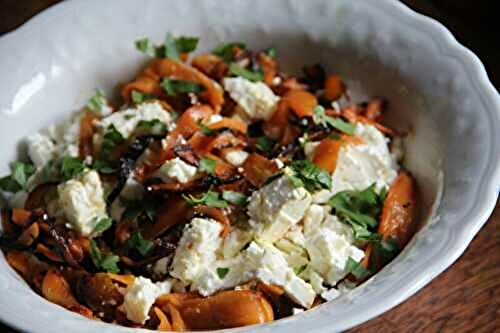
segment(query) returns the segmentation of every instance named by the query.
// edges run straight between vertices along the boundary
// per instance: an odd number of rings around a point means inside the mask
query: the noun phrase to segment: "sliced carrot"
[[[69,284],[59,271],[54,269],[50,269],[46,274],[42,284],[42,293],[45,298],[50,301],[57,304],[67,308],[72,307],[77,307],[80,305],[77,301],[72,292]]]
[[[212,139],[205,148],[205,152],[211,152],[216,149],[221,149],[231,147],[242,147],[246,146],[246,142],[233,134],[228,132],[223,132],[225,133],[221,133],[214,137]]]
[[[222,59],[216,55],[212,54],[202,54],[193,58],[192,62],[192,66],[199,70],[209,77],[213,77],[218,78],[216,75],[218,67],[224,64]]]
[[[262,323],[273,320],[274,316],[271,304],[259,293],[247,290],[240,290],[238,291],[225,291],[206,298],[186,300],[179,307],[179,311],[188,329],[196,330],[201,329],[219,329],[237,327]]]
[[[277,74],[278,70],[278,68],[277,61],[263,52],[262,52],[257,55],[257,59],[263,72],[263,78],[265,83],[270,86],[273,85],[273,80]]]
[[[121,275],[112,273],[106,273],[113,281],[118,282],[124,285],[128,286],[132,284],[133,284],[134,280],[135,280],[135,276],[130,274]]]
[[[340,140],[325,139],[320,142],[320,144],[316,147],[313,158],[313,163],[322,169],[327,171],[330,173],[334,172],[336,167],[338,155],[342,146],[343,146],[343,142]]]
[[[11,266],[17,271],[26,279],[28,279],[30,275],[29,276],[31,268],[30,265],[30,260],[28,254],[25,252],[18,251],[14,250],[7,252],[6,258],[10,266]]]
[[[157,328],[158,331],[170,331],[172,330],[172,326],[170,323],[170,322],[167,317],[160,308],[156,307],[154,307],[153,310],[155,314],[159,321]]]
[[[340,97],[346,93],[346,86],[338,75],[331,75],[326,78],[324,85],[324,95],[327,100],[332,101],[338,100]]]
[[[201,155],[207,152],[207,148],[209,145],[212,140],[213,142],[213,137],[208,136],[204,134],[201,132],[197,132],[188,140],[188,144],[192,147],[195,152]]]
[[[208,125],[208,129],[209,128],[213,130],[225,129],[229,129],[245,134],[247,133],[247,124],[242,121],[238,119],[225,117],[225,118],[212,124]]]
[[[277,141],[281,139],[285,130],[289,123],[289,119],[290,111],[286,104],[278,103],[276,111],[272,114],[271,118],[263,123],[262,128],[265,134],[270,138]]]
[[[175,331],[185,331],[186,329],[186,325],[183,318],[177,308],[176,308],[171,304],[167,304],[167,306],[172,322],[172,329]]]
[[[30,221],[32,215],[31,211],[23,209],[18,208],[14,208],[12,209],[11,218],[12,222],[18,226],[23,227],[27,226],[27,225]]]
[[[152,61],[149,67],[158,75],[163,78],[165,77],[193,82],[196,82],[202,85],[206,88],[205,92],[201,93],[202,98],[206,99],[216,112],[219,112],[224,102],[224,94],[222,89],[219,85],[204,74],[195,68],[181,62],[172,59],[168,59],[156,59]]]
[[[342,109],[342,116],[348,120],[349,122],[354,123],[358,122],[374,126],[375,127],[380,131],[385,134],[390,136],[394,136],[395,132],[391,129],[382,125],[379,123],[371,119],[369,119],[357,113],[357,109],[355,105],[352,105]]]
[[[180,307],[184,302],[190,299],[200,299],[201,297],[198,293],[192,292],[184,292],[182,293],[173,293],[160,295],[156,300],[155,303],[161,306],[164,306],[170,303],[171,304],[176,307]]]
[[[185,200],[179,195],[173,195],[168,198],[165,204],[161,207],[156,216],[154,224],[148,225],[142,233],[144,238],[149,239],[153,239],[159,236],[172,227],[185,221],[187,215],[191,208],[187,204]]]
[[[41,243],[39,243],[36,245],[35,252],[36,252],[41,254],[47,258],[55,262],[61,263],[63,260],[61,256],[50,249],[45,245]]]
[[[299,117],[304,117],[313,116],[314,112],[313,111],[315,107],[318,103],[317,98],[312,94],[306,91],[300,90],[291,90],[280,100],[280,104],[285,104],[285,108],[286,107],[290,109]]]
[[[243,165],[243,172],[244,176],[253,186],[257,187],[261,187],[266,181],[270,177],[275,174],[279,170],[276,164],[272,161],[261,155],[256,153],[252,153],[246,160]]]
[[[94,131],[95,133],[94,121],[99,118],[95,113],[91,111],[87,111],[80,120],[79,139],[79,155],[81,159],[85,160],[85,158],[93,156],[93,149],[94,145],[93,141]]]
[[[40,231],[39,225],[36,221],[29,226],[29,227],[24,230],[18,238],[17,241],[20,244],[24,246],[31,246],[36,239],[38,238]]]
[[[131,95],[133,91],[140,92],[147,95],[162,96],[162,90],[159,81],[145,75],[141,75],[133,81],[129,83],[124,86],[121,92],[122,96],[127,102],[131,102]]]
[[[416,191],[413,178],[406,171],[401,171],[396,179],[393,183],[390,188],[382,210],[378,232],[382,235],[384,239],[392,238],[396,240],[400,248],[403,248],[409,241],[415,232],[417,226],[416,213]]]

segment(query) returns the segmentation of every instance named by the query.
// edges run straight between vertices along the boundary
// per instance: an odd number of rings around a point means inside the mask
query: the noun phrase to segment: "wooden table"
[[[479,233],[461,258],[426,287],[401,305],[382,315],[348,332],[500,332],[500,203],[497,203],[496,209],[486,225]],[[459,40],[478,54],[485,64],[490,76],[498,89],[500,85],[500,46],[495,23],[498,27],[497,11],[490,7],[494,1],[488,0],[477,0],[473,2],[461,0],[404,0],[413,8],[437,19],[449,27]],[[0,34],[11,30],[21,24],[30,17],[59,0],[0,0]],[[14,332],[14,331],[0,324],[0,332]]]

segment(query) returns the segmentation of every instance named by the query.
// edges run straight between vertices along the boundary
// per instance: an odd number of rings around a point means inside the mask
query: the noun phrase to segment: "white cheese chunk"
[[[177,278],[186,283],[191,283],[196,280],[198,276],[205,267],[211,265],[216,259],[216,252],[221,245],[222,241],[220,234],[222,230],[222,225],[218,222],[212,219],[194,218],[186,227],[176,249],[172,264],[172,268],[170,273],[173,277]]]
[[[349,241],[346,237],[329,228],[321,228],[306,236],[306,247],[309,254],[311,267],[323,277],[327,283],[333,286],[340,280],[347,275],[346,266],[347,260],[351,258],[359,263],[364,256],[364,252],[353,245]]]
[[[245,162],[249,155],[249,153],[242,150],[229,150],[223,154],[223,158],[232,165],[236,167],[242,166],[244,162]]]
[[[72,179],[63,183],[58,186],[59,205],[62,209],[71,226],[83,236],[90,236],[100,219],[106,217],[106,203],[104,197],[103,189],[101,181],[97,172],[93,170],[86,172],[75,179]]]
[[[235,256],[252,240],[253,236],[253,230],[245,230],[238,228],[232,227],[231,232],[224,238],[222,248],[221,247],[222,254],[221,252],[222,257],[226,259],[231,258]]]
[[[136,323],[144,324],[149,318],[148,314],[152,305],[153,305],[155,301],[160,295],[170,293],[172,285],[172,281],[166,281],[157,283],[153,283],[150,279],[142,277],[136,277],[131,285],[127,289],[124,298],[123,306],[122,307],[125,311],[127,318],[128,319]]]
[[[252,120],[266,120],[270,118],[274,112],[279,99],[267,85],[262,82],[252,82],[241,77],[236,77],[234,78],[225,78],[223,83],[225,89],[229,94],[233,100],[237,102],[240,107],[245,111],[246,115]]]
[[[349,144],[340,149],[336,168],[332,176],[332,194],[346,190],[362,190],[376,183],[376,190],[379,191],[384,187],[389,187],[397,175],[398,168],[397,163],[389,151],[388,144],[388,139],[377,129],[374,126],[357,123],[355,133],[363,142],[362,144]]]
[[[170,256],[166,256],[168,257],[164,257],[156,261],[153,267],[153,273],[157,275],[166,275],[168,272],[168,264],[171,258]]]
[[[97,122],[97,125],[103,133],[109,126],[113,125],[120,134],[125,138],[129,138],[136,128],[140,121],[151,121],[157,119],[161,122],[167,125],[168,129],[174,122],[169,112],[164,109],[159,102],[156,101],[152,102],[148,102],[142,103],[133,108],[123,110],[113,113]]]
[[[52,159],[56,156],[57,150],[55,144],[49,136],[44,135],[37,133],[32,135],[27,138],[28,148],[28,153],[30,158],[38,169],[42,168]]]
[[[252,194],[248,208],[248,213],[256,230],[256,238],[271,243],[279,239],[294,225],[302,219],[311,202],[311,195],[303,188],[294,188],[287,176],[282,176]]]
[[[334,288],[332,288],[328,290],[321,293],[321,297],[327,301],[330,301],[337,298],[341,295],[341,292]]]
[[[211,115],[206,123],[206,125],[211,125],[216,123],[224,119],[221,115],[217,114],[213,114],[215,115]]]
[[[319,146],[320,142],[316,142],[308,141],[310,142],[306,142],[303,147],[304,153],[306,157],[308,160],[312,160],[313,159],[316,148]]]
[[[167,161],[162,165],[158,171],[159,177],[165,182],[169,182],[176,181],[182,183],[186,183],[190,181],[195,178],[197,172],[197,168],[185,162],[178,157]]]

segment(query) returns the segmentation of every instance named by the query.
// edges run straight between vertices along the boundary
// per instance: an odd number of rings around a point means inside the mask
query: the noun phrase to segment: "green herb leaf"
[[[382,203],[384,202],[388,194],[388,188],[384,186],[380,191],[379,194],[379,198]]]
[[[23,188],[25,188],[28,180],[35,172],[35,168],[33,164],[20,162],[15,162],[12,168],[12,178]]]
[[[216,269],[217,274],[220,279],[223,279],[228,273],[230,269],[228,268],[224,268],[220,267]]]
[[[136,48],[140,51],[149,56],[154,57],[162,57],[162,48],[158,47],[155,46],[149,39],[150,38],[144,38],[136,41],[135,44]]]
[[[229,68],[229,73],[236,76],[242,77],[250,81],[255,82],[261,81],[263,80],[263,76],[262,72],[258,71],[252,71],[241,67],[235,63],[230,63]]]
[[[72,179],[80,175],[86,168],[84,162],[78,158],[66,156],[62,158],[61,162],[61,166],[60,173],[62,177],[65,181]]]
[[[139,231],[137,231],[132,234],[130,238],[128,239],[127,244],[130,248],[134,248],[138,250],[138,251],[142,256],[146,256],[153,248],[154,247],[154,243],[152,241],[144,239]]]
[[[238,205],[245,205],[248,201],[248,197],[245,195],[239,192],[231,191],[223,191],[222,194],[222,198],[228,202]]]
[[[137,104],[143,103],[145,101],[156,98],[155,97],[155,96],[149,94],[145,94],[136,90],[133,90],[131,93],[131,98],[134,103]]]
[[[201,130],[204,135],[209,136],[213,136],[215,133],[215,131],[207,126],[208,125],[203,124],[202,120],[199,120],[197,124],[198,124],[198,126]]]
[[[106,255],[101,252],[96,243],[92,238],[90,241],[90,256],[92,261],[96,267],[96,268],[105,270],[105,271],[113,273],[118,273],[121,271],[117,265],[119,261],[119,257],[115,255]]]
[[[359,240],[376,240],[380,238],[369,229],[374,229],[378,224],[378,216],[380,213],[383,202],[380,196],[375,191],[375,183],[369,187],[361,191],[344,191],[336,193],[329,201],[329,205],[334,209],[336,214],[342,222],[349,224],[353,229],[355,238]]]
[[[295,274],[298,275],[300,274],[306,269],[307,265],[302,265],[304,266],[300,266],[296,267],[293,269]]]
[[[111,161],[104,160],[100,159],[96,159],[92,164],[92,168],[100,173],[105,174],[111,174],[115,173],[118,169],[119,168],[115,167]]]
[[[199,38],[195,37],[179,36],[181,37],[176,38],[176,44],[177,48],[180,53],[189,53],[194,51],[197,47],[199,40]]]
[[[220,193],[209,190],[201,197],[197,198],[191,195],[185,196],[187,195],[183,195],[183,197],[190,206],[203,205],[205,205],[209,207],[222,208],[226,208],[228,205],[228,203],[220,197]]]
[[[164,78],[161,83],[161,86],[169,96],[174,96],[180,93],[199,93],[205,91],[205,86],[198,83],[194,82],[187,81],[174,79]]]
[[[277,57],[277,52],[275,48],[273,47],[271,47],[269,48],[264,51],[265,53],[265,54],[274,59]]]
[[[203,171],[209,174],[214,174],[217,162],[215,160],[208,158],[204,158],[200,160],[200,167],[201,171]]]
[[[306,160],[296,160],[291,163],[290,167],[294,172],[296,177],[300,179],[304,183],[304,187],[311,192],[316,190],[325,189],[331,189],[331,177],[327,171],[323,170],[314,164],[310,161]]]
[[[346,267],[345,268],[346,272],[353,274],[358,280],[362,280],[367,277],[372,273],[368,270],[359,263],[354,260],[350,257],[349,257],[346,263]]]
[[[9,176],[5,176],[1,178],[0,179],[0,189],[3,191],[8,192],[15,193],[21,190],[22,188],[10,175]]]
[[[105,95],[103,91],[99,89],[97,89],[94,96],[92,96],[89,100],[87,104],[87,107],[92,111],[96,112],[100,112],[104,106],[105,107],[107,104],[107,100]]]
[[[257,137],[256,145],[255,145],[257,149],[267,154],[271,154],[273,150],[275,143],[276,142],[266,136],[262,136],[258,138]]]
[[[180,53],[177,47],[176,41],[174,37],[169,33],[167,33],[164,44],[165,52],[164,54],[165,58],[178,59],[180,58]]]
[[[105,231],[111,227],[113,223],[113,221],[111,218],[105,217],[99,220],[94,228],[93,233],[94,234],[99,234]]]
[[[111,155],[114,148],[121,143],[125,142],[125,138],[122,135],[116,128],[113,124],[108,126],[103,137],[103,141],[101,147],[100,157],[104,160],[108,160]]]
[[[355,128],[355,124],[353,124],[346,122],[342,119],[337,117],[338,118],[333,118],[326,115],[325,110],[321,105],[317,105],[313,110],[314,114],[313,116],[313,120],[315,124],[320,125],[327,127],[329,126],[349,135],[353,135]]]
[[[231,43],[222,44],[220,45],[212,51],[212,53],[222,58],[222,60],[226,62],[230,62],[234,60],[233,48],[237,48],[244,49],[247,47],[244,43],[238,42],[229,42]]]
[[[122,220],[130,220],[132,221],[141,216],[141,221],[150,222],[154,222],[158,209],[161,204],[161,202],[157,200],[135,201],[131,201],[121,198],[120,199],[121,202],[126,208],[122,216]]]
[[[166,124],[161,121],[158,119],[153,119],[148,121],[144,120],[139,121],[136,128],[136,131],[145,131],[149,133],[147,134],[151,134],[157,136],[164,136],[167,134],[168,130]]]

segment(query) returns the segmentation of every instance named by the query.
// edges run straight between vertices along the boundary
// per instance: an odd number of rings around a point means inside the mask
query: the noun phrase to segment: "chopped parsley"
[[[225,208],[229,205],[225,200],[221,198],[220,193],[210,190],[209,190],[201,196],[202,197],[197,198],[191,195],[183,195],[183,197],[190,206],[205,205],[209,207],[221,208]]]
[[[214,174],[215,172],[217,162],[215,160],[208,158],[204,158],[200,160],[200,167],[201,171],[203,171],[209,174]]]
[[[346,263],[345,270],[348,273],[350,273],[355,276],[358,280],[362,280],[369,276],[372,272],[364,267],[359,263],[354,260],[350,257],[349,257]]]
[[[255,82],[262,81],[263,79],[263,75],[261,71],[253,71],[243,68],[237,64],[235,63],[230,63],[229,68],[229,74],[237,76],[242,77],[250,81]]]
[[[140,130],[138,131],[144,130],[148,132],[149,134],[157,136],[164,136],[167,134],[168,130],[166,124],[161,121],[158,119],[153,119],[148,121],[144,120],[139,121],[137,125],[136,130]]]
[[[90,242],[90,257],[96,268],[101,269],[107,272],[116,273],[120,272],[119,266],[118,268],[119,257],[115,255],[107,255],[102,253],[98,247],[95,241],[91,239]]]
[[[112,174],[116,172],[118,168],[114,166],[112,162],[105,160],[100,159],[96,159],[92,164],[92,168],[100,173],[105,174]]]
[[[267,49],[264,52],[266,55],[274,59],[277,57],[277,52],[275,48],[273,47],[271,47]]]
[[[188,53],[193,51],[196,49],[199,39],[195,37],[189,37],[183,36],[175,38],[172,34],[168,33],[165,38],[164,45],[156,46],[147,38],[140,39],[135,42],[136,48],[145,54],[149,56],[159,58],[163,58],[180,59],[180,53]]]
[[[294,174],[289,176],[290,179],[294,185],[294,186],[299,187],[304,186],[307,190],[311,192],[322,189],[330,189],[332,184],[331,176],[329,175],[327,171],[323,170],[311,162],[307,160],[296,160],[291,162],[290,167],[293,170]]]
[[[319,105],[314,108],[313,113],[314,111],[313,119],[314,123],[325,127],[329,126],[349,135],[353,135],[355,128],[355,124],[349,123],[338,117],[334,118],[326,115],[325,110],[322,106]]]
[[[11,165],[11,174],[7,176],[0,178],[0,189],[4,191],[14,193],[26,188],[28,180],[35,172],[35,168],[33,164],[18,161]]]
[[[87,108],[88,108],[92,111],[96,112],[100,112],[106,105],[107,107],[107,100],[105,95],[103,91],[99,89],[97,89],[94,96],[92,96],[89,100],[87,104]]]
[[[113,223],[113,221],[111,218],[106,217],[99,219],[100,218],[95,218],[98,219],[96,226],[94,228],[93,233],[95,234],[99,234],[105,231],[111,227]]]
[[[146,256],[154,247],[154,243],[152,241],[144,239],[139,231],[135,231],[127,241],[127,245],[129,248],[133,248],[137,250],[142,256]]]
[[[228,202],[237,205],[245,205],[248,201],[248,197],[245,195],[239,192],[225,190],[225,191],[222,192],[222,198]]]
[[[187,81],[174,79],[164,78],[161,83],[161,86],[164,90],[169,96],[174,96],[180,93],[199,93],[205,91],[205,86],[198,83],[194,82]]]
[[[137,104],[143,103],[145,101],[155,98],[154,96],[149,94],[145,94],[136,90],[133,90],[131,93],[131,98],[134,103]]]
[[[353,229],[355,238],[359,240],[379,240],[381,236],[371,231],[378,225],[378,219],[384,199],[375,192],[375,183],[367,188],[361,191],[348,190],[337,193],[329,200],[329,205],[334,209],[335,213],[341,221],[350,225]]]
[[[220,279],[223,279],[228,273],[230,269],[228,268],[218,267],[216,270],[217,274]]]
[[[293,269],[295,274],[298,275],[302,273],[307,267],[307,265],[302,265],[304,266],[300,266],[296,267]]]
[[[221,57],[224,62],[230,62],[234,60],[234,54],[233,52],[234,48],[245,49],[246,47],[247,46],[243,43],[239,42],[231,42],[229,43],[221,44],[212,51],[212,53],[220,57]]]
[[[272,153],[275,143],[276,142],[266,136],[260,136],[262,137],[258,137],[255,146],[256,148],[261,151],[268,155]]]

